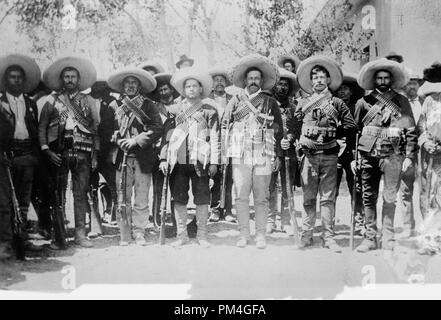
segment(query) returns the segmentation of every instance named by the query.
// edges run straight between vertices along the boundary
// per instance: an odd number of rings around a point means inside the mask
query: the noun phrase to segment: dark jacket
[[[132,137],[137,142],[137,146],[129,153],[134,153],[139,162],[142,173],[151,173],[157,160],[157,156],[154,150],[154,145],[161,136],[163,131],[163,126],[161,118],[152,100],[146,99],[141,108],[144,113],[151,119],[145,124],[145,128],[135,117],[135,119],[129,129],[129,133],[134,128],[138,130],[138,135]],[[114,101],[109,105],[115,110],[114,127],[114,132],[119,131],[123,119],[116,110],[122,105],[121,97],[120,99]],[[111,151],[113,162],[117,167],[121,164],[123,157],[123,153],[115,143]]]
[[[369,125],[385,128],[399,128],[403,130],[405,137],[405,153],[408,158],[414,159],[416,154],[418,134],[415,122],[409,101],[406,97],[394,91],[390,93],[392,96],[390,100],[400,108],[401,116],[397,119],[393,116],[390,117],[390,121],[386,122],[382,121],[384,109],[376,115]],[[363,120],[370,109],[375,105],[377,101],[371,94],[364,97],[357,102],[355,113],[355,119],[360,133],[362,132],[364,125]],[[359,146],[360,151],[368,153],[372,152],[374,146],[379,138],[360,134]]]
[[[6,94],[2,93],[0,97],[0,101],[1,105],[0,110],[0,114],[1,130],[0,128],[1,136],[1,143],[5,149],[4,151],[9,151],[11,150],[15,129],[15,125],[16,121],[15,116],[9,109],[9,103]],[[24,95],[25,105],[26,105],[25,120],[26,127],[33,145],[33,149],[35,154],[39,154],[38,126],[38,109],[36,103],[32,100],[26,95]]]

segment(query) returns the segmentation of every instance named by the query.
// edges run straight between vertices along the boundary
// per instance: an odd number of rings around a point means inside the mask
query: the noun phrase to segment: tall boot
[[[208,235],[207,228],[208,216],[209,212],[208,205],[196,205],[196,215],[198,231],[197,234],[197,238],[200,245],[204,247],[209,247],[210,245],[208,241]]]
[[[176,202],[174,202],[174,210],[177,217],[177,240],[171,244],[171,245],[175,247],[179,247],[188,242],[189,238],[187,232],[187,207],[185,204],[181,204]]]

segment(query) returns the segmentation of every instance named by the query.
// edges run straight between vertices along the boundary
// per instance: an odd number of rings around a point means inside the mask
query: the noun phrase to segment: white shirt
[[[419,119],[422,112],[422,107],[418,97],[414,98],[416,99],[412,99],[408,98],[408,99],[410,103],[415,121],[417,123]]]
[[[256,92],[252,94],[251,95],[248,91],[248,89],[246,89],[245,92],[248,97],[251,100],[252,99],[261,93],[262,90],[260,89]]]
[[[216,104],[216,108],[218,112],[219,116],[219,118],[222,118],[223,115],[226,107],[227,105],[227,99],[226,94],[225,92],[223,96],[219,96],[215,94],[214,95],[214,100]]]
[[[9,103],[10,108],[11,112],[15,115],[15,126],[14,139],[22,140],[29,139],[29,134],[25,122],[26,106],[23,94],[18,97],[16,97],[6,92],[6,96]]]

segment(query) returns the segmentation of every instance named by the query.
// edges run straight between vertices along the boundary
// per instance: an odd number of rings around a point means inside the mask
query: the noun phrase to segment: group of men
[[[425,83],[420,89],[427,100],[418,97],[418,89],[423,80],[409,73],[400,61],[384,58],[367,63],[357,75],[345,73],[335,61],[324,56],[314,56],[302,61],[291,55],[284,55],[275,63],[262,55],[252,54],[241,58],[232,69],[216,68],[207,71],[193,67],[194,60],[182,55],[174,74],[166,73],[161,65],[150,61],[135,68],[125,68],[114,73],[107,79],[98,81],[94,65],[82,57],[65,57],[57,60],[46,69],[41,77],[40,69],[32,58],[17,53],[0,58],[0,258],[11,255],[14,187],[21,217],[26,222],[31,199],[38,215],[41,235],[52,240],[51,248],[57,250],[66,248],[65,202],[69,171],[71,173],[75,227],[75,244],[87,248],[94,246],[87,232],[86,213],[90,213],[90,232],[100,234],[102,217],[97,212],[91,185],[98,189],[100,173],[110,189],[107,202],[109,218],[118,221],[122,234],[128,217],[129,238],[121,237],[120,245],[147,245],[145,229],[149,221],[149,191],[153,181],[152,217],[155,223],[172,222],[176,228],[172,246],[180,247],[189,242],[192,232],[200,246],[210,247],[206,223],[222,220],[237,222],[240,235],[236,246],[243,248],[251,243],[250,216],[250,196],[252,192],[256,248],[266,248],[266,234],[276,230],[276,215],[280,214],[281,230],[292,235],[296,219],[290,197],[295,186],[302,186],[304,210],[300,241],[300,248],[312,247],[317,213],[317,198],[322,222],[322,246],[337,252],[341,251],[334,234],[336,199],[344,170],[350,190],[357,229],[363,231],[364,239],[356,251],[365,252],[379,248],[392,249],[394,245],[394,219],[397,194],[401,187],[405,211],[405,222],[410,237],[415,232],[412,197],[418,162],[423,167],[421,206],[424,214],[440,203],[438,181],[441,174],[441,92],[441,65],[436,63],[425,71]],[[381,177],[384,181],[381,236],[377,230],[377,202]],[[164,220],[159,218],[168,187],[171,195],[171,215]],[[196,228],[187,223],[190,186],[195,206]],[[232,96],[224,90],[231,85],[237,87]],[[278,184],[282,190],[280,211],[278,201]],[[25,249],[38,250],[29,240]],[[42,93],[41,80],[47,91]]]

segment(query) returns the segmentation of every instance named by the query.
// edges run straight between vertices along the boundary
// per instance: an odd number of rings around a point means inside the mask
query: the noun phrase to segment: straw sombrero
[[[402,63],[404,61],[403,56],[393,51],[391,52],[387,55],[384,57],[389,60],[394,59],[398,60],[398,63]]]
[[[147,94],[151,92],[156,89],[157,84],[155,79],[149,72],[139,68],[126,68],[121,70],[117,71],[111,75],[109,77],[107,81],[110,88],[116,92],[123,93],[123,80],[130,76],[137,78],[141,84],[141,94]]]
[[[284,64],[287,62],[291,62],[293,64],[294,70],[296,70],[297,71],[301,61],[296,55],[288,54],[284,54],[279,57],[277,63],[279,67],[284,68]]]
[[[221,75],[219,76],[224,76],[226,80],[226,85],[227,87],[232,85],[232,84],[229,78],[229,71],[227,68],[223,68],[223,67],[218,66],[212,68],[208,71],[211,77],[213,78],[216,76]]]
[[[180,66],[185,62],[189,62],[192,67],[194,63],[194,59],[187,57],[185,54],[180,56],[180,60],[176,63],[176,66],[179,70],[180,68]]]
[[[288,94],[288,96],[293,97],[300,89],[300,87],[297,81],[297,77],[294,73],[290,72],[289,71],[279,67],[280,79],[288,79],[288,80],[290,83],[290,90]]]
[[[391,87],[394,89],[400,89],[404,87],[409,81],[409,76],[402,65],[395,61],[389,60],[385,58],[382,58],[377,60],[369,62],[363,66],[359,74],[358,79],[358,84],[366,90],[371,90],[375,89],[375,81],[374,77],[377,72],[382,70],[387,71],[391,73],[393,78],[392,85]]]
[[[337,90],[341,85],[343,81],[343,74],[341,69],[337,63],[333,60],[327,57],[320,55],[310,57],[302,62],[299,67],[297,73],[297,79],[301,88],[307,93],[312,94],[313,90],[311,78],[311,73],[312,69],[316,66],[321,66],[325,68],[329,73],[331,81],[329,85],[329,89],[333,91]]]
[[[156,89],[149,94],[149,98],[150,98],[155,101],[159,101],[160,99],[158,89],[159,91],[159,88],[166,84],[169,85],[172,91],[173,99],[177,99],[180,95],[173,87],[170,82],[172,77],[172,74],[168,73],[158,73],[153,76],[157,83]]]
[[[146,69],[153,69],[155,72],[155,74],[162,73],[166,72],[165,71],[165,70],[158,62],[150,60],[149,60],[141,63],[138,67],[145,70],[145,71],[149,71]]]
[[[41,76],[41,72],[39,67],[33,58],[24,55],[18,54],[9,54],[11,55],[4,56],[0,58],[0,91],[5,91],[4,74],[7,68],[14,65],[20,66],[24,70],[26,79],[23,85],[23,92],[28,93],[36,89],[40,82]]]
[[[424,69],[424,78],[425,82],[420,88],[418,94],[421,96],[427,96],[434,93],[441,93],[441,63],[439,62],[435,62],[428,68]]]
[[[212,78],[209,73],[201,70],[194,67],[189,67],[187,68],[179,69],[172,77],[170,81],[171,85],[178,91],[181,96],[184,96],[184,84],[186,80],[190,79],[194,79],[199,81],[203,88],[202,99],[207,98],[212,90],[213,83]]]
[[[68,56],[69,57],[64,57],[57,60],[46,69],[43,74],[43,81],[46,85],[49,88],[56,91],[60,90],[62,85],[60,78],[62,71],[66,68],[70,67],[74,68],[79,71],[80,77],[79,90],[83,91],[91,87],[96,81],[97,77],[97,73],[95,68],[93,64],[88,60],[84,58],[80,57]]]
[[[271,90],[274,86],[279,80],[279,70],[277,66],[271,61],[267,58],[261,55],[257,54],[252,54],[244,57],[239,60],[237,64],[233,69],[230,76],[232,83],[236,86],[240,88],[246,88],[245,79],[247,70],[254,67],[260,70],[263,75],[263,79],[262,90]]]

